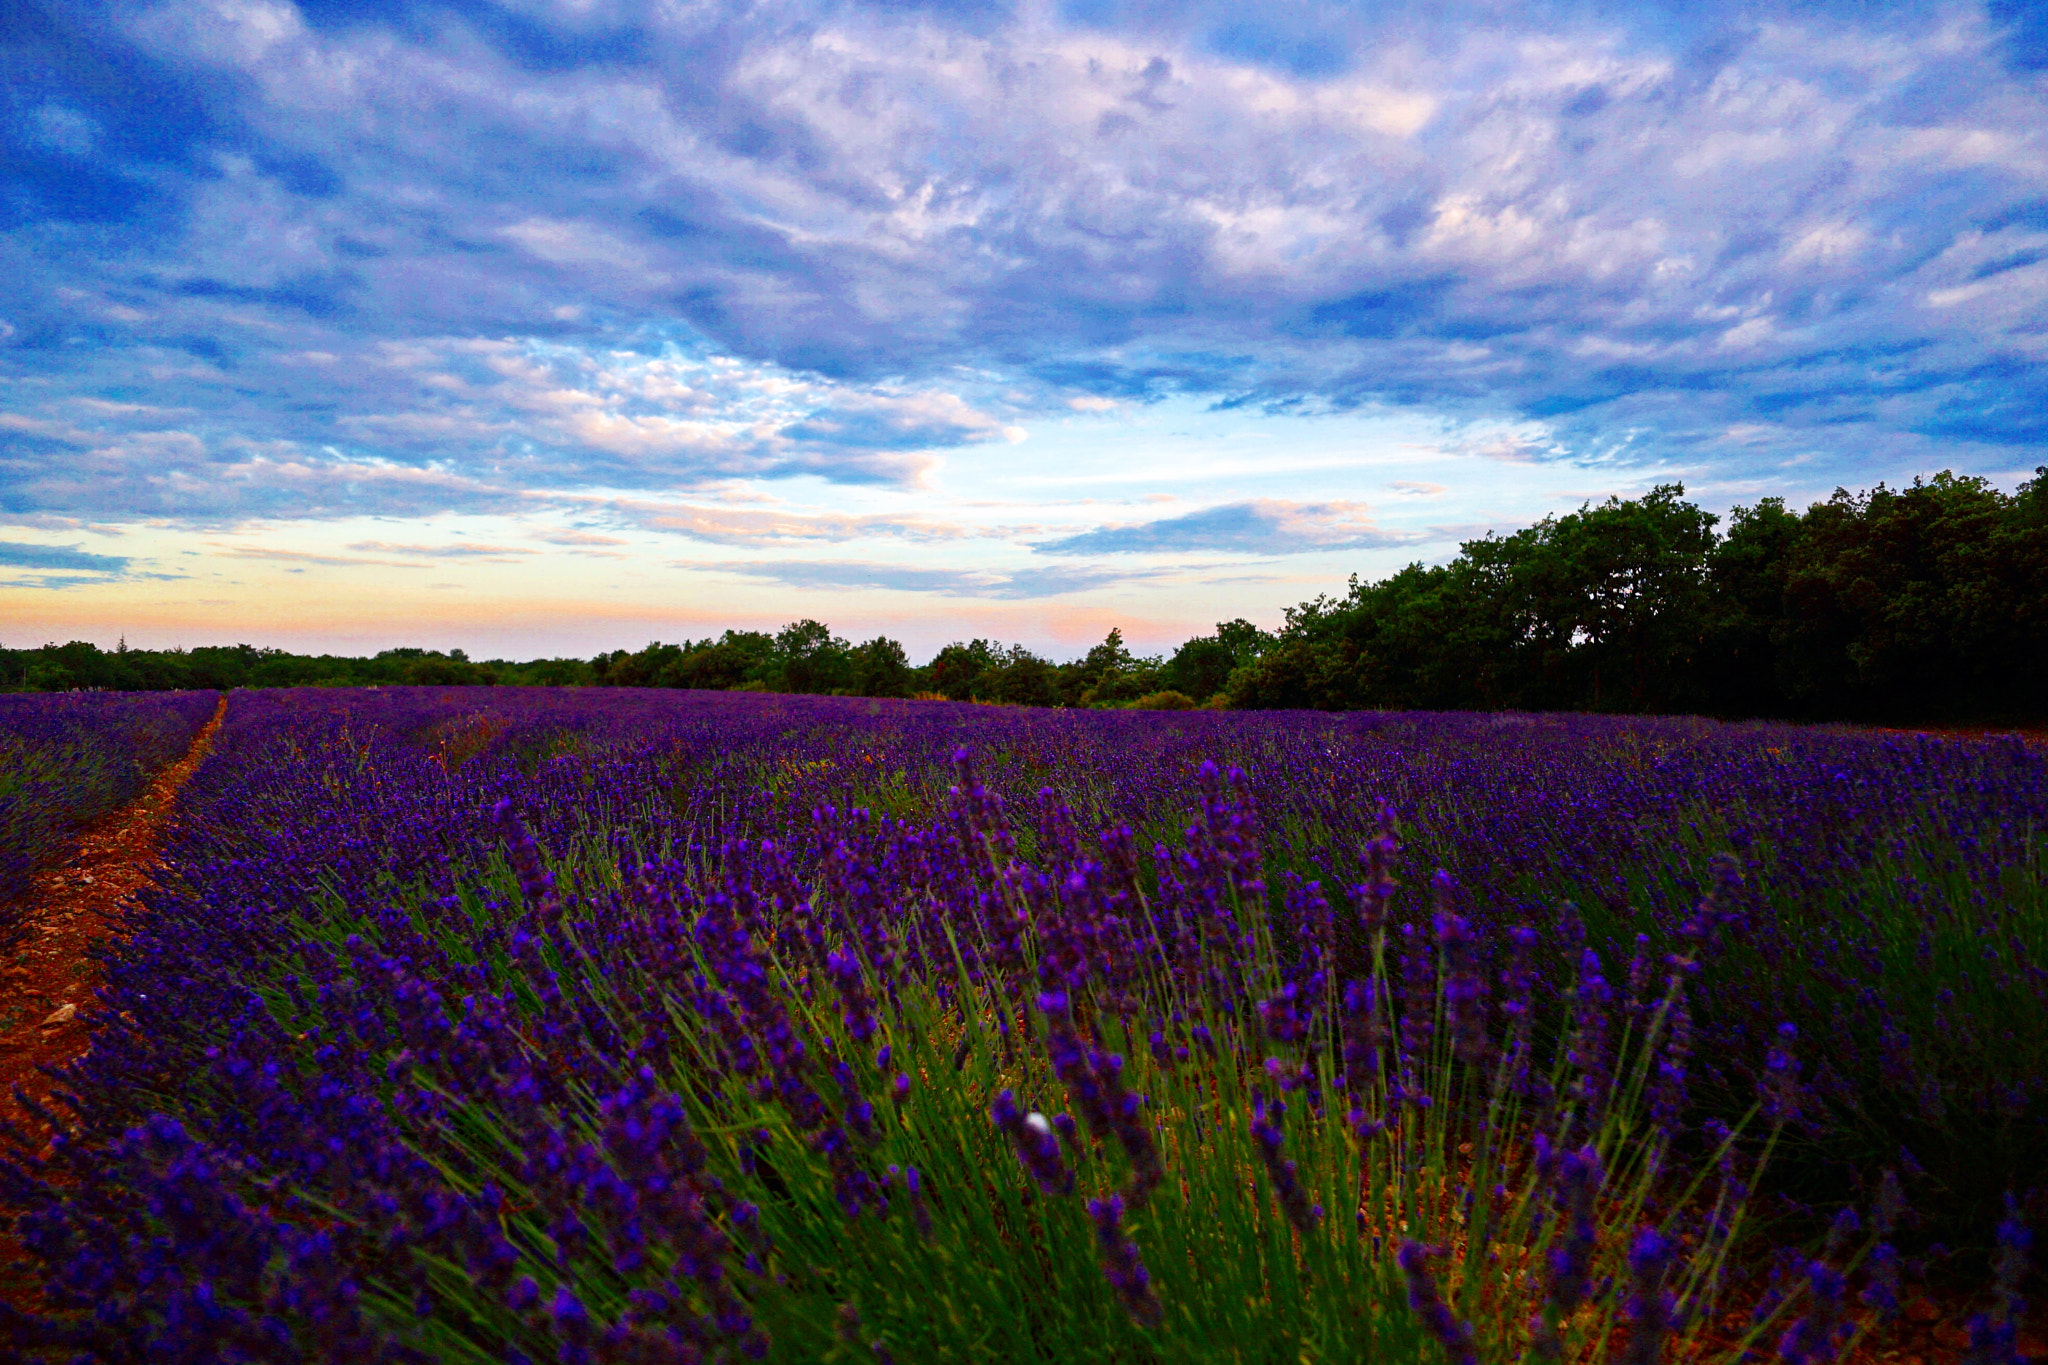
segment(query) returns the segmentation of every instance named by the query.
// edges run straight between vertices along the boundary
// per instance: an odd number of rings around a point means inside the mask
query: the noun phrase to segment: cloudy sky
[[[922,657],[950,638],[988,634],[1068,657],[1115,625],[1155,649],[1239,614],[1274,625],[1285,605],[1586,501],[1677,480],[1709,508],[1963,470],[2010,488],[2048,458],[2048,9],[2029,4],[1440,3],[832,3],[665,0],[170,0],[154,4],[11,0],[0,23],[0,645],[52,639],[366,649],[413,642],[516,657],[606,649],[816,616],[855,638],[886,631]]]

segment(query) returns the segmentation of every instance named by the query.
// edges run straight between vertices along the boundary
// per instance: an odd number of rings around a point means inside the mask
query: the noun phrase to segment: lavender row
[[[0,694],[0,952],[12,946],[10,910],[29,889],[35,873],[65,856],[81,826],[137,797],[155,771],[184,752],[217,706],[216,693],[190,692],[129,694],[99,693],[36,695]]]

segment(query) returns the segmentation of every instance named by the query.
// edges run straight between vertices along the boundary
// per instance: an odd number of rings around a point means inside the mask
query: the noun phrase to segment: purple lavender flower
[[[537,846],[524,821],[519,818],[511,800],[499,800],[492,809],[492,818],[504,841],[504,851],[518,878],[522,896],[531,907],[552,903],[555,891],[555,879],[545,866]]]
[[[2038,1080],[1927,1064],[1971,1043],[1968,986],[1932,1001],[1940,959],[1929,923],[1980,920],[1984,981],[2022,1002],[2046,978],[1995,920],[2002,879],[2048,811],[2040,756],[1774,732],[1768,789],[1749,773],[1754,730],[1563,716],[1518,727],[1506,746],[1496,716],[1201,717],[1169,739],[1145,717],[990,712],[915,727],[855,714],[842,702],[613,689],[580,695],[237,693],[229,726],[164,849],[173,876],[108,964],[109,1001],[138,1019],[100,1034],[75,1074],[83,1140],[59,1143],[43,1168],[76,1183],[30,1195],[35,1170],[0,1170],[0,1203],[27,1208],[51,1283],[105,1309],[69,1353],[219,1360],[249,1330],[340,1359],[394,1359],[377,1319],[444,1310],[446,1266],[467,1271],[481,1300],[517,1297],[520,1332],[548,1341],[555,1291],[519,1280],[552,1228],[565,1265],[541,1280],[632,1305],[612,1321],[562,1325],[620,1361],[765,1349],[739,1294],[774,1293],[744,1208],[710,1177],[672,1098],[646,1079],[679,1074],[731,1141],[725,1106],[781,1103],[798,1141],[745,1140],[729,1179],[751,1193],[812,1162],[849,1209],[920,1208],[922,1187],[866,1165],[898,1117],[877,1118],[812,1020],[831,1019],[842,1042],[878,1029],[900,987],[930,984],[962,1019],[1041,988],[1064,999],[1043,1018],[999,1017],[1006,1046],[1050,1022],[1063,1034],[1052,1051],[1076,1117],[1044,1120],[1063,1174],[1098,1140],[1141,1172],[1124,1199],[1135,1217],[1157,1116],[1106,1050],[1127,1037],[1167,1069],[1178,1029],[1223,1066],[1257,1068],[1256,1030],[1277,1044],[1266,1092],[1317,1113],[1315,1040],[1329,970],[1362,974],[1393,897],[1393,813],[1384,810],[1342,933],[1324,918],[1333,851],[1360,847],[1380,780],[1413,790],[1438,855],[1473,887],[1471,923],[1418,926],[1406,1034],[1411,1065],[1474,1053],[1486,1005],[1455,959],[1508,952],[1497,992],[1508,1048],[1529,1031],[1538,976],[1496,930],[1561,885],[1584,886],[1614,907],[1646,883],[1673,981],[1688,981],[1733,894],[1723,873],[1688,919],[1655,889],[1693,875],[1660,832],[1704,801],[1752,825],[1769,899],[1831,907],[1827,916],[1758,916],[1753,946],[1770,969],[1716,972],[1712,1033],[1693,1041],[1680,994],[1647,1081],[1651,1120],[1674,1128],[1691,1084],[1716,1102],[1751,1063],[1776,1119],[1795,1112],[1799,1081],[1789,1039],[1763,1064],[1779,984],[1818,1087],[1880,1083],[1926,1105],[1913,1121],[1968,1112],[2019,1133]],[[968,734],[1004,766],[964,770],[952,815],[881,817],[842,804],[868,770],[912,772]],[[1132,829],[1158,824],[1193,737],[1261,757],[1258,781],[1210,767],[1194,834],[1142,875]],[[1579,1239],[1573,1126],[1541,1174],[1554,1214],[1550,1292],[1581,1308],[1590,1291],[1592,1219]],[[1371,1131],[1388,1001],[1360,986],[1340,1020],[1348,1120]],[[1044,767],[1111,827],[1096,862],[1072,810],[1045,796],[1031,858],[1020,857],[1002,812]],[[501,1129],[504,1170],[440,1170],[469,1112]],[[448,724],[480,714],[510,725],[505,748],[451,763]],[[1907,917],[1906,971],[1877,972],[1870,946],[1879,900]],[[1900,1272],[1876,1208],[1865,1303],[1888,1312]],[[1688,745],[1684,761],[1613,765],[1599,756],[1638,734]],[[1559,1111],[1521,1052],[1499,1069],[1540,1124]],[[1258,808],[1287,866],[1325,870],[1265,892]],[[1606,1071],[1607,1038],[1566,1009],[1566,1046]],[[1286,1208],[1282,1108],[1273,1105],[1261,1161]],[[1976,1328],[1983,1359],[2010,1352],[2004,1299]],[[1153,962],[1172,972],[1183,1013],[1137,1044],[1172,1006],[1148,993]],[[1935,1017],[1910,1039],[1896,1006],[1926,981]],[[1655,972],[1641,951],[1626,973],[1635,1014],[1650,1006]],[[1252,963],[1247,937],[1269,927],[1287,958]],[[144,1097],[178,1115],[189,1144],[136,1111]],[[901,1059],[876,1058],[875,1081],[899,1095]],[[582,753],[531,762],[565,734]],[[1573,1107],[1593,1120],[1607,1081]],[[1315,791],[1289,770],[1313,754]],[[504,856],[522,889],[486,874]],[[1859,881],[1876,857],[1902,874]],[[342,1213],[309,1215],[290,1190]]]
[[[1362,878],[1352,891],[1361,929],[1370,941],[1384,930],[1390,900],[1400,885],[1392,873],[1401,847],[1396,833],[1397,819],[1392,808],[1382,802],[1377,813],[1375,835],[1361,845],[1359,856]]]
[[[1276,1097],[1269,1103],[1260,1091],[1254,1090],[1254,1116],[1251,1129],[1276,1199],[1289,1222],[1304,1236],[1310,1235],[1321,1216],[1321,1206],[1312,1204],[1300,1181],[1296,1163],[1283,1156],[1285,1103]]]
[[[847,1129],[871,1146],[880,1140],[880,1134],[874,1123],[874,1107],[863,1096],[851,1067],[843,1061],[835,1061],[832,1067],[834,1077],[840,1087],[844,1104],[840,1118]]]
[[[517,1312],[525,1312],[534,1308],[539,1304],[541,1293],[539,1286],[531,1276],[521,1276],[507,1292],[506,1299],[508,1306]]]
[[[1344,1014],[1342,1044],[1345,1086],[1354,1095],[1363,1095],[1379,1072],[1387,1039],[1385,1026],[1373,982],[1369,979],[1346,981],[1343,996]]]
[[[1676,1137],[1687,1098],[1687,1071],[1692,1049],[1692,1024],[1682,982],[1675,978],[1672,983],[1663,1044],[1654,1063],[1654,1074],[1650,1088],[1650,1120],[1669,1137]]]
[[[1900,1311],[1903,1268],[1901,1258],[1895,1248],[1888,1242],[1879,1242],[1872,1248],[1868,1258],[1868,1278],[1866,1286],[1859,1296],[1860,1301],[1873,1310],[1879,1323],[1891,1323]]]
[[[1509,952],[1508,960],[1502,971],[1500,1005],[1502,1014],[1513,1024],[1519,1024],[1528,1019],[1535,988],[1534,950],[1539,940],[1537,932],[1526,924],[1508,928]]]
[[[903,1179],[910,1203],[915,1224],[921,1236],[929,1237],[932,1230],[932,1219],[921,1175],[915,1167],[905,1168]]]
[[[1631,1025],[1638,1026],[1647,1010],[1651,970],[1650,940],[1648,935],[1639,933],[1635,940],[1635,952],[1630,960],[1625,1011]]]
[[[1489,1044],[1486,1026],[1486,979],[1475,963],[1474,940],[1471,925],[1464,917],[1440,908],[1433,915],[1433,925],[1439,956],[1445,1016],[1455,1056],[1466,1065],[1477,1065],[1485,1060]],[[1455,882],[1440,870],[1434,883],[1442,900],[1447,902]]]
[[[1074,1161],[1077,1166],[1085,1163],[1087,1154],[1077,1123],[1070,1114],[1062,1112],[1051,1116],[1052,1125],[1066,1149],[1072,1153]]]
[[[1289,981],[1276,996],[1258,1002],[1257,1008],[1266,1036],[1270,1041],[1284,1046],[1299,1043],[1306,1036],[1308,1020],[1301,1007],[1299,984]]]
[[[1824,1365],[1835,1360],[1852,1327],[1845,1319],[1845,1284],[1841,1274],[1820,1260],[1807,1262],[1806,1271],[1809,1295],[1807,1310],[1785,1331],[1778,1344],[1778,1355],[1788,1365]]]
[[[1012,1091],[1004,1089],[997,1096],[991,1108],[991,1119],[1009,1137],[1020,1162],[1031,1175],[1041,1192],[1049,1196],[1072,1194],[1075,1178],[1062,1159],[1059,1142],[1049,1121],[1039,1112],[1024,1113],[1019,1110]]]
[[[1612,1070],[1606,1010],[1612,996],[1599,955],[1589,947],[1580,954],[1573,995],[1574,1007],[1566,1054],[1575,1074],[1571,1090],[1579,1105],[1579,1121],[1589,1130],[1594,1127],[1607,1098]]]
[[[1692,915],[1680,925],[1679,934],[1686,945],[1684,954],[1674,954],[1667,960],[1674,971],[1687,975],[1695,970],[1699,962],[1712,948],[1716,936],[1722,927],[1740,918],[1740,912],[1730,908],[1744,884],[1740,861],[1730,854],[1716,854],[1710,864],[1711,886],[1696,906]]]
[[[1120,1054],[1106,1054],[1097,1048],[1085,1048],[1064,1022],[1067,1015],[1048,1013],[1050,1023],[1048,1045],[1055,1072],[1066,1085],[1073,1103],[1095,1138],[1116,1141],[1132,1164],[1133,1174],[1126,1196],[1133,1207],[1141,1207],[1165,1177],[1151,1131],[1142,1116],[1146,1096],[1125,1090],[1122,1080],[1124,1061]]]
[[[1597,1244],[1596,1201],[1605,1176],[1597,1151],[1591,1143],[1575,1151],[1557,1152],[1540,1132],[1535,1138],[1539,1175],[1547,1186],[1550,1201],[1563,1225],[1549,1254],[1549,1279],[1545,1306],[1532,1323],[1532,1350],[1539,1360],[1556,1361],[1563,1357],[1563,1343],[1558,1331],[1558,1323],[1569,1318],[1584,1301],[1589,1290],[1592,1259]]]
[[[1440,1344],[1453,1365],[1479,1365],[1471,1326],[1459,1319],[1442,1299],[1428,1266],[1428,1261],[1442,1253],[1411,1240],[1404,1240],[1397,1253],[1397,1260],[1406,1281],[1408,1305],[1422,1322],[1425,1328]]]
[[[1759,1084],[1759,1094],[1766,1119],[1775,1124],[1789,1123],[1797,1116],[1802,1095],[1798,1077],[1799,1066],[1794,1049],[1797,1042],[1797,1029],[1791,1022],[1779,1024],[1766,1058],[1765,1072]]]
[[[1106,1198],[1088,1200],[1087,1209],[1095,1226],[1106,1278],[1133,1319],[1145,1327],[1158,1326],[1162,1316],[1162,1307],[1150,1284],[1150,1278],[1135,1242],[1124,1229],[1121,1222],[1125,1206],[1122,1196],[1112,1194]]]
[[[858,958],[842,947],[827,953],[825,967],[840,995],[843,1006],[842,1018],[850,1037],[857,1043],[864,1044],[872,1038],[876,1029],[873,1001],[866,984],[865,976]]]
[[[559,1287],[550,1307],[550,1315],[558,1340],[560,1365],[587,1365],[594,1359],[591,1349],[594,1335],[592,1322],[588,1311],[566,1283]]]
[[[2019,1287],[2027,1273],[2032,1235],[2011,1192],[2005,1195],[2005,1215],[1997,1227],[1997,1254],[1994,1266],[1994,1303],[1989,1310],[1973,1315],[1968,1323],[1969,1346],[1963,1365],[2021,1365],[2017,1337],[2025,1306]]]
[[[1676,1324],[1674,1295],[1663,1286],[1676,1249],[1672,1240],[1647,1227],[1640,1229],[1630,1248],[1628,1260],[1632,1287],[1627,1306],[1630,1330],[1621,1365],[1655,1365],[1663,1359],[1665,1345]]]

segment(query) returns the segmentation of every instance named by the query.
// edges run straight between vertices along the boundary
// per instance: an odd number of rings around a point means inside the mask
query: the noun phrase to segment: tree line
[[[1776,497],[1734,509],[1724,529],[1673,484],[1465,543],[1455,560],[1438,568],[1411,565],[1389,578],[1291,608],[1274,645],[1227,686],[1232,705],[1266,707],[1581,710],[1884,721],[2039,719],[2048,708],[2048,465],[2009,497],[1983,479],[1943,473],[1906,488],[1837,493],[1797,513]]]
[[[987,638],[951,643],[919,666],[888,636],[853,644],[816,620],[580,659],[470,661],[461,650],[392,649],[370,658],[307,656],[245,645],[164,651],[102,650],[82,642],[0,652],[0,686],[11,690],[213,688],[313,685],[474,684],[664,687],[898,697],[1069,707],[1566,710],[1882,721],[2035,720],[2048,705],[2048,465],[2008,496],[1983,479],[1945,472],[1903,488],[1837,493],[1799,513],[1770,497],[1720,518],[1687,501],[1679,483],[1465,542],[1449,564],[1409,567],[1288,608],[1277,632],[1235,619],[1163,656],[1134,656],[1116,629],[1080,659],[1062,663]]]

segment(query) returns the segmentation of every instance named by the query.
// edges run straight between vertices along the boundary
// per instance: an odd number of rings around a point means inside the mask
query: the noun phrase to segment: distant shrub
[[[1181,691],[1167,690],[1148,694],[1131,703],[1131,709],[1148,710],[1187,710],[1196,709],[1197,703]]]

